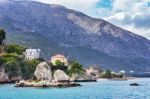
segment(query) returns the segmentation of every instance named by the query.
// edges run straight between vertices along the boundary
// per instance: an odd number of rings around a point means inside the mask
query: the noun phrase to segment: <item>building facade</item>
[[[26,49],[26,51],[22,54],[24,54],[25,60],[29,60],[38,59],[40,58],[40,51],[42,50],[38,49],[34,49],[28,48],[30,49]]]
[[[51,57],[51,63],[54,65],[56,65],[56,62],[57,60],[63,63],[67,66],[68,66],[68,62],[67,58],[63,55],[59,54],[56,55]]]
[[[92,66],[86,69],[85,70],[88,75],[92,75],[97,77],[98,79],[100,75],[99,76],[100,70],[97,68]]]

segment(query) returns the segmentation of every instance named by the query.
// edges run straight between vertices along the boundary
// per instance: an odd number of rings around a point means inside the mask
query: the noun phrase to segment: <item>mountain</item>
[[[42,56],[48,59],[53,55],[57,53],[63,53],[71,59],[76,59],[81,63],[86,66],[96,64],[100,65],[102,68],[107,69],[109,68],[117,71],[122,69],[130,71],[130,70],[139,71],[144,71],[142,72],[150,71],[150,40],[125,30],[114,25],[104,20],[100,19],[96,19],[79,12],[63,7],[64,6],[50,4],[50,5],[32,1],[23,1],[7,0],[0,3],[0,27],[5,29],[8,33],[7,34],[7,43],[18,43],[30,47],[41,48],[43,53],[42,52]]]

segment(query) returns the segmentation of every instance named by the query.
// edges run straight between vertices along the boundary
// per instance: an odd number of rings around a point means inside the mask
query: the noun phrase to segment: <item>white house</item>
[[[25,60],[29,60],[38,59],[40,56],[40,51],[42,50],[38,49],[34,49],[28,48],[30,49],[25,49],[27,50],[23,53],[25,57]]]

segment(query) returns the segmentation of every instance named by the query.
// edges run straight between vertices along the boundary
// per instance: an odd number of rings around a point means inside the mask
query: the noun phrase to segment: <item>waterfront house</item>
[[[42,50],[38,49],[33,49],[29,48],[30,49],[26,49],[25,53],[24,51],[23,53],[26,61],[27,60],[39,59],[40,55],[40,51]]]
[[[127,73],[125,72],[127,71],[122,70],[118,73],[123,74]]]
[[[58,54],[51,57],[51,63],[54,65],[56,65],[56,62],[57,60],[63,63],[67,66],[68,66],[68,60],[67,59],[64,55]]]
[[[99,69],[93,66],[90,67],[86,69],[85,70],[88,75],[92,75],[97,77],[97,79],[100,75],[99,76],[100,70]]]

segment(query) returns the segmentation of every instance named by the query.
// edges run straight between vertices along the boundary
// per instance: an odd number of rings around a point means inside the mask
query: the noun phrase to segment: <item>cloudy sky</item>
[[[150,39],[150,0],[34,0],[40,2],[52,4],[57,4],[65,6],[68,8],[74,9],[78,11],[80,11],[93,17],[100,18],[102,18],[114,24],[127,30],[131,31],[135,33],[143,36],[149,39]]]

